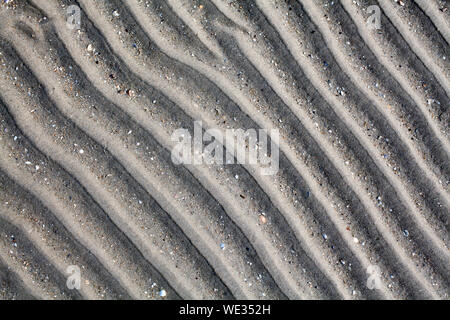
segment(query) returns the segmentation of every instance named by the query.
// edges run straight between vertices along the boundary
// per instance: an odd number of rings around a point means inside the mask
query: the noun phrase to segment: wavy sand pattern
[[[0,299],[450,299],[449,165],[450,81],[450,10],[448,1],[326,0],[147,0],[0,0]],[[195,120],[202,120],[204,129],[259,128],[279,130],[279,171],[273,176],[262,175],[257,167],[245,164],[209,165],[176,165],[171,161],[172,133],[181,127],[193,132]],[[77,265],[81,271],[81,289],[73,290],[66,285],[68,266]],[[381,11],[379,29],[367,28],[368,8],[376,4]],[[69,28],[67,10],[71,4],[80,7],[80,29]],[[380,287],[369,289],[367,268],[376,265],[380,271]]]

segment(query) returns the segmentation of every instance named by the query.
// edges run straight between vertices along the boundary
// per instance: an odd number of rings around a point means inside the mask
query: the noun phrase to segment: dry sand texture
[[[445,0],[333,0],[238,0],[78,0],[0,0],[0,298],[7,299],[400,299],[450,299],[449,204],[450,7]],[[201,120],[205,129],[258,128],[279,130],[279,171],[273,176],[262,175],[257,167],[244,164],[222,165],[176,165],[171,161],[172,133],[180,127],[192,131],[194,120]],[[82,284],[78,290],[66,286],[68,266],[79,266]],[[71,4],[80,7],[80,27],[72,28],[66,11]],[[368,28],[371,4],[380,8],[380,28]],[[376,289],[367,284],[374,266],[379,270]]]

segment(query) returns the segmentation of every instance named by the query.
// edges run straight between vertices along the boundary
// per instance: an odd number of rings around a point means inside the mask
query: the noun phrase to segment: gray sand
[[[450,299],[449,178],[450,10],[446,1],[258,0],[239,1],[223,0],[80,0],[76,3],[68,0],[0,1],[0,299]],[[193,135],[195,120],[201,120],[205,129],[276,129],[279,133],[279,171],[271,176],[263,175],[256,164],[173,164],[171,157],[173,131],[184,127]],[[68,266],[79,266],[82,284],[78,290],[67,287]],[[80,25],[71,29],[67,22],[67,7],[74,4],[80,7]],[[381,12],[379,29],[367,28],[370,5],[377,5]],[[373,289],[367,282],[375,265],[380,283]]]

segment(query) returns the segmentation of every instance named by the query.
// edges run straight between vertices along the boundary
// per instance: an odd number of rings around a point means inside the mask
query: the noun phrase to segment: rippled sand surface
[[[300,1],[262,0],[235,1],[229,0],[78,0],[0,0],[0,299],[450,299],[449,206],[450,7],[447,1],[304,0]],[[201,121],[204,129],[262,129],[279,131],[279,171],[273,175],[262,175],[257,165],[237,164],[173,164],[171,133],[182,127],[194,133],[194,121]],[[69,266],[78,266],[81,277],[80,289],[69,289]],[[369,7],[376,5],[380,13],[379,28],[368,28]],[[67,16],[70,4],[79,9],[79,25],[72,25],[77,16]],[[373,276],[380,280],[375,288],[370,283]]]

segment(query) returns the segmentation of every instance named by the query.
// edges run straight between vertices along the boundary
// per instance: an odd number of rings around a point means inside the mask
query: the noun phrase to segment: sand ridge
[[[40,0],[22,1],[2,1],[0,8],[0,233],[0,297],[8,299],[30,297],[49,299],[234,299],[449,299],[449,157],[449,81],[448,10],[438,1],[353,1],[221,1],[172,0],[162,1]],[[171,160],[172,132],[181,127],[193,132],[195,120],[201,120],[205,129],[259,128],[279,130],[279,170],[274,176],[263,176],[255,165],[175,165]],[[68,265],[80,265],[83,282],[80,291],[68,290],[65,271]],[[377,31],[366,28],[368,6],[377,4],[381,10],[381,27]],[[67,28],[67,7],[75,4],[81,9],[80,29]],[[368,267],[375,265],[380,268],[381,287],[375,290],[367,288]]]

